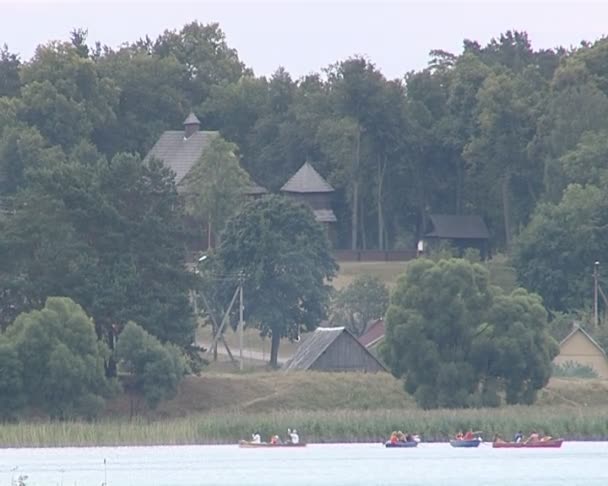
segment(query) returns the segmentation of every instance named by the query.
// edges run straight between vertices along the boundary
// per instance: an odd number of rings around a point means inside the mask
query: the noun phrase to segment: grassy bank
[[[234,443],[258,429],[264,437],[274,433],[285,434],[287,428],[297,428],[306,442],[380,442],[394,429],[420,433],[426,441],[446,440],[456,431],[471,428],[484,431],[484,438],[491,439],[496,432],[508,438],[518,429],[528,432],[534,429],[572,440],[608,440],[608,422],[604,416],[608,402],[608,382],[599,380],[552,380],[548,387],[541,391],[537,405],[529,407],[505,407],[498,409],[421,411],[403,390],[402,383],[388,374],[340,373],[208,373],[198,377],[189,377],[183,382],[175,399],[164,403],[154,412],[145,409],[140,399],[135,420],[129,420],[131,406],[138,403],[135,397],[123,395],[109,402],[104,416],[95,423],[74,422],[23,421],[19,424],[0,425],[0,447],[214,444]]]
[[[95,423],[70,422],[60,423],[33,423],[17,425],[4,425],[0,427],[0,444],[5,447],[157,445],[200,444],[233,444],[258,429],[264,437],[274,433],[284,434],[288,427],[298,429],[303,440],[310,442],[382,442],[392,430],[419,432],[425,441],[444,441],[453,435],[455,431],[471,428],[484,431],[485,438],[490,439],[496,432],[508,438],[519,429],[526,431],[535,430],[572,440],[608,440],[608,423],[605,419],[605,409],[598,407],[581,409],[574,412],[570,407],[508,407],[499,410],[423,411],[418,410],[334,411],[278,411],[267,413],[244,414],[233,412],[192,415],[186,418],[155,421],[102,421]]]

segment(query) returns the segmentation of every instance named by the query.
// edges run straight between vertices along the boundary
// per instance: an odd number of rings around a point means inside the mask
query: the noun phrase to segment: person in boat
[[[463,438],[463,440],[473,440],[475,437],[473,433],[472,429],[469,429],[469,431],[467,431]]]
[[[526,444],[531,443],[538,442],[540,438],[538,433],[535,431],[533,431],[530,435],[524,442]]]
[[[540,439],[541,442],[545,442],[550,441],[553,439],[552,436],[548,435],[544,435],[540,434],[542,435]]]
[[[292,431],[288,429],[288,434],[290,438],[290,442],[293,444],[298,444],[299,442],[299,435],[297,434],[297,430],[295,429]]]
[[[260,444],[261,442],[261,436],[258,431],[257,433],[252,434],[252,443],[256,444]]]
[[[408,442],[414,442],[414,436],[412,434],[406,433],[405,436],[405,441]]]
[[[398,440],[397,432],[395,431],[393,431],[389,439],[391,444],[397,444]]]
[[[523,439],[523,433],[520,431],[519,431],[514,435],[513,442],[518,443],[520,443]]]
[[[397,434],[397,436],[398,442],[402,442],[400,443],[406,442],[406,439],[404,433],[402,431],[398,431]]]
[[[495,434],[493,441],[493,442],[498,443],[506,443],[506,441],[501,438],[499,434]]]
[[[279,445],[283,443],[278,435],[273,435],[271,438],[270,443],[273,445]]]
[[[455,439],[458,440],[463,440],[463,436],[464,438],[462,431],[460,431],[456,434]]]

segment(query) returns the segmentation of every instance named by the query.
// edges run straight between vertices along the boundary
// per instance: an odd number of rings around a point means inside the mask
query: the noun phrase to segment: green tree
[[[0,49],[0,97],[9,97],[18,96],[21,83],[19,73],[19,69],[21,65],[18,54],[10,53],[6,44],[4,44]]]
[[[489,285],[489,273],[482,265],[459,259],[442,260],[438,262],[424,259],[412,263],[397,284],[386,318],[387,324],[386,338],[381,351],[395,376],[404,378],[406,391],[414,396],[418,404],[423,408],[485,406],[495,406],[500,403],[499,392],[504,388],[508,403],[532,403],[536,390],[543,387],[549,379],[552,359],[558,352],[557,346],[547,332],[547,314],[539,298],[520,288],[508,295]]]
[[[517,239],[513,249],[513,263],[520,283],[541,295],[549,309],[561,311],[572,311],[590,305],[593,285],[591,276],[593,264],[608,252],[608,198],[605,190],[591,185],[585,187],[575,184],[567,187],[559,204],[547,203],[540,204],[530,222]]]
[[[3,340],[0,343],[0,419],[5,420],[14,418],[26,401],[23,389],[23,364],[20,360],[15,346]]]
[[[182,353],[173,345],[164,345],[156,338],[148,333],[144,329],[133,322],[129,322],[124,328],[118,338],[115,352],[117,358],[127,371],[133,374],[134,389],[143,395],[149,407],[155,409],[161,401],[173,398],[177,393],[177,388],[186,372],[186,363]]]
[[[8,327],[5,334],[9,342],[14,344],[23,365],[23,386],[30,405],[44,409],[54,418],[65,418],[75,415],[91,415],[100,410],[85,410],[85,405],[90,407],[92,396],[99,405],[103,406],[103,397],[111,391],[110,383],[106,380],[104,372],[104,363],[109,357],[108,348],[97,339],[93,323],[80,306],[68,298],[49,297],[46,302],[44,308],[19,315],[13,324]]]
[[[246,171],[241,168],[237,154],[237,146],[218,136],[213,138],[198,162],[187,175],[186,184],[188,195],[188,201],[189,211],[200,220],[207,221],[207,238],[208,248],[212,247],[212,233],[219,235],[222,230],[227,219],[234,214],[242,203],[245,196],[245,191],[249,183],[249,177]]]
[[[377,277],[365,274],[358,277],[344,289],[338,291],[332,299],[330,321],[334,326],[345,326],[356,336],[360,336],[365,332],[367,324],[374,319],[382,318],[387,310],[389,302],[389,293],[385,284]]]
[[[326,315],[330,288],[327,283],[335,274],[337,268],[329,249],[329,243],[321,225],[315,221],[312,211],[308,207],[280,196],[268,196],[246,204],[242,210],[229,220],[222,236],[222,244],[215,255],[219,275],[234,276],[244,273],[244,291],[246,320],[260,329],[263,335],[272,335],[270,364],[276,367],[280,340],[283,336],[294,340],[302,330],[313,330]],[[226,293],[235,292],[233,286]]]
[[[4,221],[0,242],[7,251],[0,255],[0,277],[6,285],[1,294],[0,316],[7,324],[13,317],[14,312],[23,312],[42,305],[48,295],[63,295],[72,298],[81,304],[94,319],[99,334],[112,344],[117,330],[130,320],[135,320],[160,339],[186,347],[193,343],[194,335],[194,322],[189,302],[189,290],[193,284],[193,275],[186,270],[184,243],[187,234],[183,221],[185,214],[175,186],[173,173],[155,160],[146,165],[137,157],[119,154],[109,162],[90,152],[85,156],[93,160],[57,162],[30,175],[30,189],[16,197],[16,212]],[[77,152],[84,157],[86,146]]]

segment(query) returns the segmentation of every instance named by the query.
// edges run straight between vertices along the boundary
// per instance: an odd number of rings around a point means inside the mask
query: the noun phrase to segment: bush
[[[82,410],[80,404],[86,396],[89,401],[93,395],[98,403],[102,403],[110,387],[105,375],[104,361],[108,354],[105,345],[98,341],[92,321],[78,304],[68,298],[49,297],[42,310],[22,314],[8,327],[5,335],[9,343],[14,346],[22,367],[23,390],[29,404],[44,410],[52,417],[63,419],[79,415]]]
[[[562,364],[553,364],[553,376],[561,378],[576,378],[589,379],[598,378],[597,372],[590,366],[571,361],[567,361]]]
[[[164,345],[155,337],[148,333],[134,322],[129,322],[119,336],[115,352],[117,358],[127,371],[133,374],[134,380],[134,386],[137,391],[143,394],[148,406],[154,410],[162,400],[172,399],[177,393],[177,387],[186,372],[186,364],[183,354],[175,345],[168,344]]]

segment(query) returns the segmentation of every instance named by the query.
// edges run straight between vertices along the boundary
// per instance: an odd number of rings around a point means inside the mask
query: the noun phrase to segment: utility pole
[[[599,268],[599,261],[595,261],[594,266],[594,271],[593,275],[594,279],[594,319],[596,328],[599,327],[599,323],[598,300],[598,290]]]
[[[243,275],[242,271],[239,275],[239,331],[240,353],[240,370],[243,371],[243,329],[244,325],[243,316]]]

